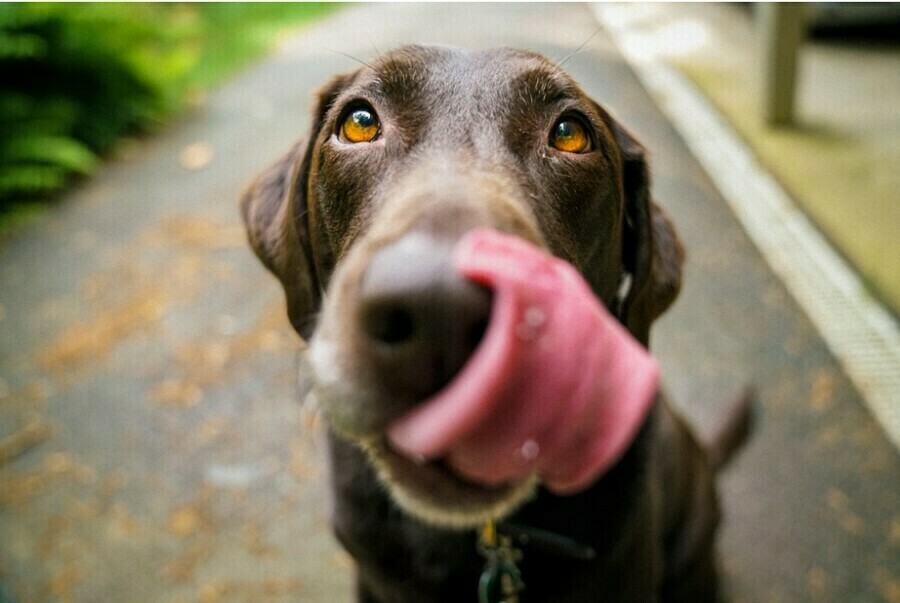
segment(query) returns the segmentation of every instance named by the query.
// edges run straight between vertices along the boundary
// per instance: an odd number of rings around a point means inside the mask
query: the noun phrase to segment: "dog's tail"
[[[756,394],[753,386],[746,386],[726,405],[726,409],[715,428],[702,439],[702,443],[709,456],[710,462],[716,471],[724,467],[733,457],[746,441],[752,430],[753,424],[753,410],[756,399]]]

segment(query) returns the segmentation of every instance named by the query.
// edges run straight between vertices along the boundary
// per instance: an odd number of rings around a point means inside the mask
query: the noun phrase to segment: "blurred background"
[[[286,323],[282,293],[247,248],[235,206],[241,187],[307,129],[311,93],[330,78],[400,43],[429,42],[474,47],[521,46],[561,59],[589,40],[565,67],[640,137],[652,153],[656,196],[674,216],[690,255],[683,297],[656,330],[654,343],[668,386],[690,420],[702,428],[738,385],[750,381],[759,389],[761,422],[752,442],[722,480],[727,519],[720,538],[729,601],[900,601],[900,460],[896,449],[809,319],[759,256],[713,185],[634,75],[611,38],[601,7],[578,4],[87,4],[2,4],[0,8],[0,603],[125,601],[350,601],[353,564],[330,537],[321,425],[301,410],[297,396],[297,363],[305,348]],[[734,4],[626,4],[607,14],[654,60],[683,76],[718,110],[755,156],[859,276],[896,338],[900,281],[900,4]]]

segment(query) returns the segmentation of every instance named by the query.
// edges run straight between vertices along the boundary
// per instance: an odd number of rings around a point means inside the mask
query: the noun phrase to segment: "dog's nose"
[[[486,330],[493,298],[488,290],[462,278],[452,267],[452,243],[437,239],[431,235],[413,233],[375,252],[366,270],[361,284],[359,314],[360,326],[378,385],[384,393],[399,401],[419,401],[438,391],[456,375],[476,348]]]

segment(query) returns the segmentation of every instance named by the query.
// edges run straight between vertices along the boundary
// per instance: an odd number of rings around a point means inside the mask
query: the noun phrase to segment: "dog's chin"
[[[536,476],[518,482],[494,487],[480,485],[466,481],[454,474],[441,462],[415,462],[393,451],[382,438],[378,438],[361,443],[380,480],[396,503],[408,513],[427,523],[443,528],[466,529],[479,527],[489,520],[497,520],[509,515],[533,496],[537,482]]]
[[[367,393],[367,389],[359,388],[338,369],[338,348],[321,336],[310,347],[309,361],[315,377],[307,398],[307,405],[321,410],[326,421],[337,436],[354,443],[364,450],[382,485],[401,509],[428,524],[451,529],[467,529],[483,525],[486,521],[500,519],[509,515],[534,496],[538,481],[535,476],[513,483],[492,487],[466,481],[452,472],[441,462],[417,462],[399,454],[388,446],[384,435],[373,435],[384,427],[385,418],[361,415],[359,408],[384,408],[385,400]]]

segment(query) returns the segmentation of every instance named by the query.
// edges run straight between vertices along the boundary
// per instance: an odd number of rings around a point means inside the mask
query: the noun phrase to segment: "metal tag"
[[[513,547],[510,538],[497,534],[496,528],[493,522],[487,522],[479,536],[478,547],[479,553],[487,560],[479,580],[478,589],[479,603],[519,603],[519,594],[524,588],[524,583],[519,569],[515,563],[521,559],[521,552]]]

